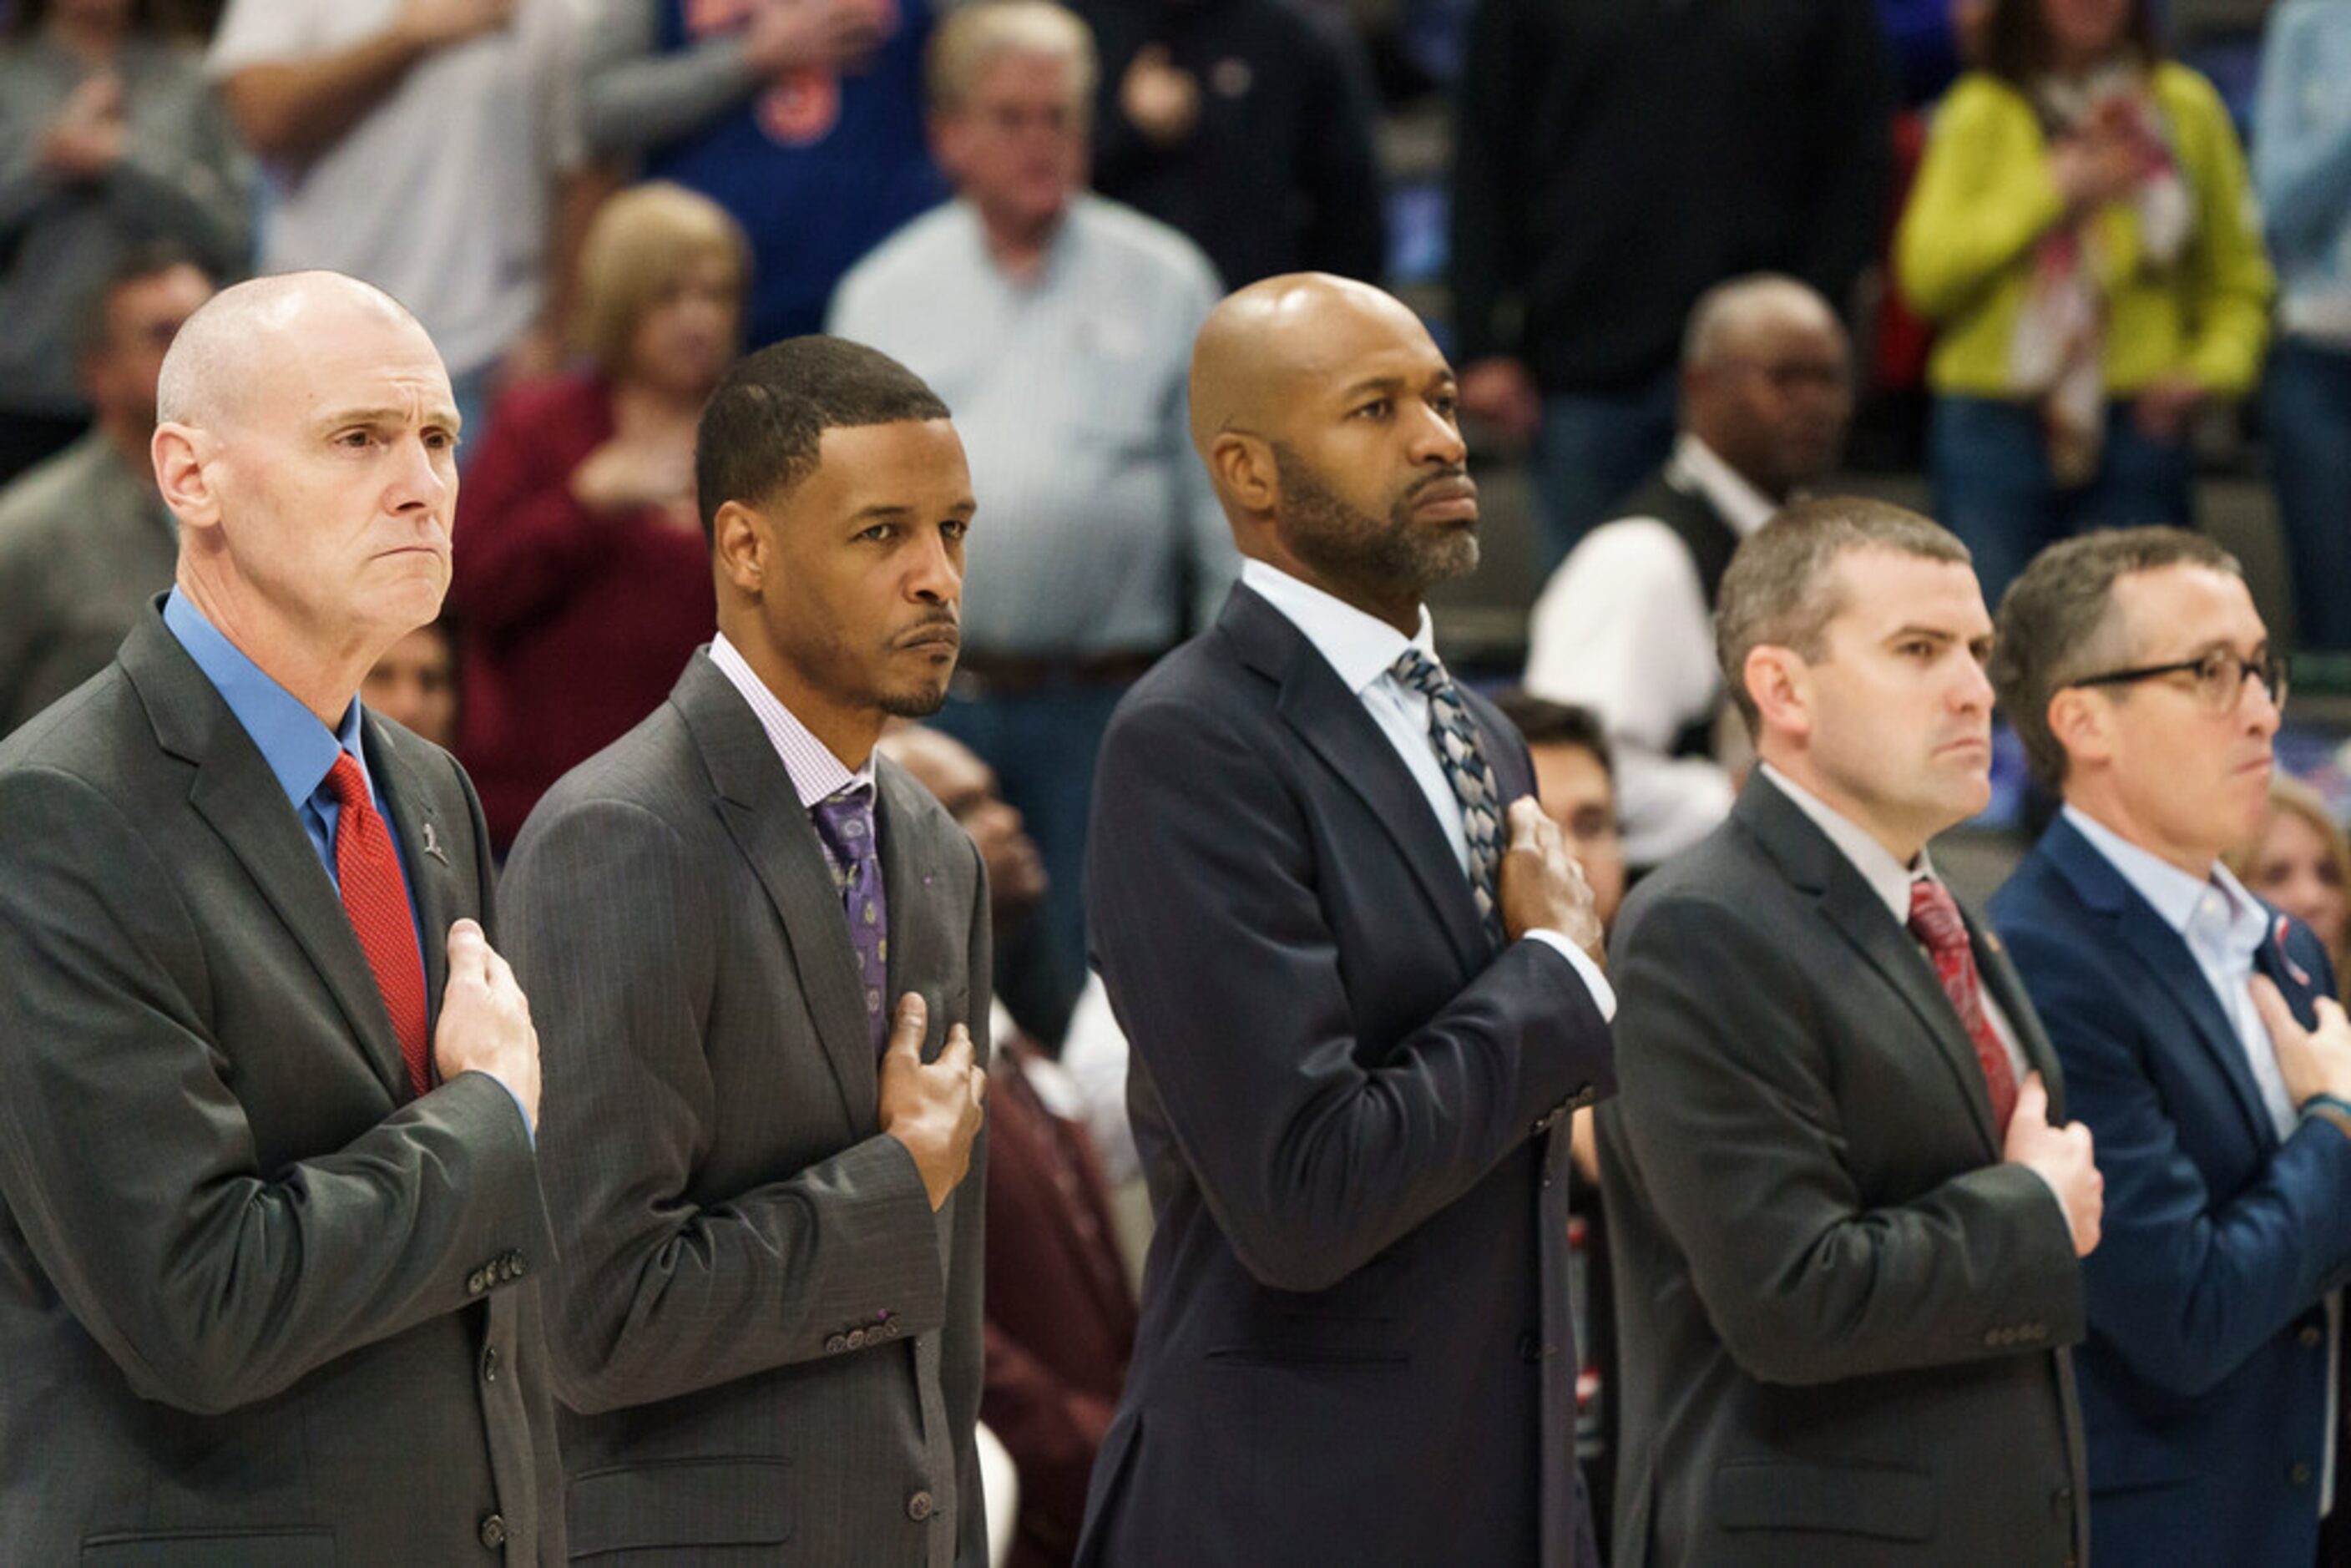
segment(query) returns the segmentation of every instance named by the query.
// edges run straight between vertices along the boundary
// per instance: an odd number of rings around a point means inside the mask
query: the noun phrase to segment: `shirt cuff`
[[[1604,1021],[1612,1022],[1617,1004],[1614,990],[1596,963],[1559,932],[1547,928],[1533,928],[1525,932],[1525,937],[1547,945],[1563,956],[1576,970]]]
[[[524,1123],[528,1138],[534,1152],[536,1148],[536,1137],[535,1127],[521,1098],[507,1082],[487,1069],[471,1069],[489,1077],[513,1100],[517,1113]]]

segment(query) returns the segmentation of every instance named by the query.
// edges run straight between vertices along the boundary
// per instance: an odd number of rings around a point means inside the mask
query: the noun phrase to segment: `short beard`
[[[882,712],[891,717],[909,719],[925,718],[936,714],[945,706],[948,694],[947,683],[944,682],[934,691],[884,693],[880,697],[877,705]]]
[[[1429,484],[1463,477],[1467,470],[1457,466],[1428,473],[1397,497],[1385,521],[1362,511],[1335,493],[1293,449],[1279,441],[1271,444],[1281,487],[1283,538],[1299,559],[1332,582],[1357,585],[1382,598],[1423,597],[1429,587],[1474,573],[1480,559],[1475,525],[1435,530],[1413,521],[1415,498]]]

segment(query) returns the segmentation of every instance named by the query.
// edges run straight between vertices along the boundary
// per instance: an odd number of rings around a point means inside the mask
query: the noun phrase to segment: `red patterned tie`
[[[338,800],[339,813],[334,849],[341,900],[373,974],[395,1031],[413,1091],[421,1096],[429,1087],[426,1028],[427,994],[412,912],[397,857],[383,821],[373,808],[365,780],[353,756],[340,750],[327,779]]]
[[[1991,1026],[1982,1004],[1980,980],[1965,926],[1954,899],[1939,883],[1920,878],[1912,882],[1908,931],[1926,946],[1944,990],[1969,1035],[1986,1082],[1995,1128],[2004,1136],[2016,1103],[2017,1085],[2007,1052]]]

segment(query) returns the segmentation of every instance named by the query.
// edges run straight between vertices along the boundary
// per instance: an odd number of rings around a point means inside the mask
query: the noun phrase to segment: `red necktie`
[[[1926,946],[1944,990],[1969,1035],[1985,1079],[1996,1131],[2004,1136],[2017,1099],[2017,1085],[2007,1052],[1991,1026],[1982,1004],[1980,980],[1965,926],[1954,899],[1940,883],[1921,878],[1912,882],[1908,931]]]
[[[426,1029],[427,994],[412,912],[398,860],[384,821],[372,806],[365,780],[353,756],[340,750],[327,779],[340,804],[334,847],[341,900],[373,974],[397,1037],[413,1091],[421,1096],[429,1087]]]

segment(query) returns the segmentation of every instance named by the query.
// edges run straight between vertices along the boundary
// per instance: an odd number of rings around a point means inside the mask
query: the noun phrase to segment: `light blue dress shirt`
[[[413,889],[410,884],[397,827],[369,768],[363,748],[360,703],[355,695],[333,731],[249,658],[174,588],[162,609],[165,625],[208,679],[253,742],[286,795],[339,895],[340,884],[333,843],[340,807],[327,780],[339,755],[347,753],[355,760],[392,845],[410,904],[412,936],[417,940],[420,972],[425,967]],[[535,1141],[535,1129],[520,1099],[504,1081],[488,1074],[510,1093]]]

